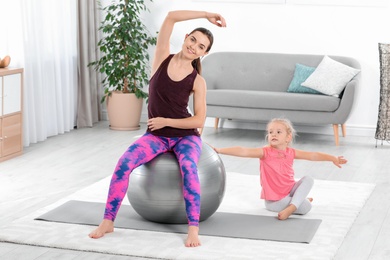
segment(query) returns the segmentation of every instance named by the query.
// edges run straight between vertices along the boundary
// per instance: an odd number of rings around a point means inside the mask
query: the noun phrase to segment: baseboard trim
[[[260,130],[265,130],[267,124],[263,122],[250,121],[242,120],[238,120],[220,119],[219,127],[237,129]],[[329,125],[319,125],[315,126],[311,125],[294,125],[295,128],[298,133],[312,133],[330,135],[334,136],[333,127],[330,123]],[[375,136],[376,126],[354,125],[346,124],[346,130],[347,136],[357,136],[374,137]],[[214,118],[207,118],[205,125],[207,127],[214,127]]]

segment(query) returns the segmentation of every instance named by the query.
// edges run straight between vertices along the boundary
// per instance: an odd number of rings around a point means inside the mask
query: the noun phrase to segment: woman
[[[201,152],[202,142],[197,129],[203,127],[206,116],[206,82],[200,75],[201,69],[200,58],[208,53],[213,43],[213,36],[209,30],[202,28],[198,28],[186,35],[181,51],[175,54],[170,54],[170,39],[175,23],[188,20],[203,18],[220,27],[226,27],[225,19],[219,14],[200,11],[173,11],[168,13],[162,25],[158,35],[155,53],[152,65],[151,77],[149,86],[148,119],[146,133],[131,145],[121,157],[118,162],[111,180],[104,218],[99,227],[88,235],[92,238],[99,238],[114,230],[114,220],[127,190],[130,175],[133,169],[148,162],[160,154],[169,151],[174,152],[179,163],[183,181],[183,193],[188,221],[188,234],[184,246],[195,247],[201,244],[198,236],[199,230],[200,200],[200,188],[197,170],[197,165]],[[194,105],[194,115],[190,114],[187,109],[189,97],[193,93]]]

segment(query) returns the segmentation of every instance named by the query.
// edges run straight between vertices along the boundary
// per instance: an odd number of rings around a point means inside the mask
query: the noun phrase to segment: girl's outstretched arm
[[[296,154],[295,155],[295,159],[301,159],[313,161],[329,161],[333,162],[334,165],[340,168],[342,164],[346,164],[347,162],[347,160],[342,156],[336,156],[324,153],[318,152],[310,152],[299,150],[295,150]]]
[[[222,154],[240,157],[253,158],[261,158],[263,155],[263,149],[261,148],[253,148],[249,147],[233,146],[235,147],[231,147],[219,148],[213,147],[216,152],[220,154]]]

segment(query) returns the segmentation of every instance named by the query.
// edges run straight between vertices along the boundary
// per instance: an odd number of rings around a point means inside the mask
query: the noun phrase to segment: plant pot
[[[140,120],[142,109],[143,103],[143,99],[138,98],[132,93],[123,93],[118,91],[114,91],[107,99],[107,107],[108,117],[110,125],[110,129],[117,130],[136,130],[140,129]]]

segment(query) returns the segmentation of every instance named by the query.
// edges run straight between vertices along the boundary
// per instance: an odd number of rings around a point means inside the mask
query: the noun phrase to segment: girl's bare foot
[[[280,220],[284,220],[288,218],[292,213],[296,211],[296,209],[297,209],[295,205],[291,204],[288,206],[283,210],[278,213],[278,219]]]
[[[114,231],[114,222],[110,220],[104,219],[100,224],[98,228],[91,232],[89,235],[90,238],[94,238],[95,239],[103,237],[106,233],[110,233]]]
[[[201,245],[198,235],[199,229],[199,227],[195,226],[189,226],[188,229],[188,235],[185,244],[186,247],[196,247]]]

